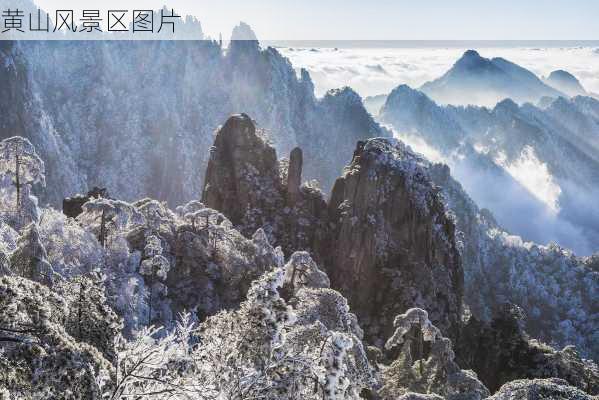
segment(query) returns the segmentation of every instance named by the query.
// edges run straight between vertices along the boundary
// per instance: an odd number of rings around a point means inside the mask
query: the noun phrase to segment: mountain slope
[[[557,71],[552,71],[546,80],[547,84],[564,93],[571,97],[582,95],[587,95],[587,93],[579,81],[575,76],[568,72],[563,70],[555,70]]]
[[[416,306],[430,311],[431,319],[449,338],[458,338],[463,286],[460,257],[453,239],[453,224],[446,214],[443,202],[427,177],[420,173],[420,158],[407,150],[403,144],[392,139],[378,138],[358,143],[350,164],[336,181],[327,204],[321,192],[307,186],[295,187],[289,178],[298,173],[297,163],[291,162],[288,169],[278,163],[274,149],[259,136],[251,119],[246,115],[231,116],[217,134],[208,167],[202,201],[208,206],[219,210],[231,220],[239,230],[250,236],[259,227],[267,232],[274,244],[282,247],[286,254],[299,250],[309,250],[329,274],[332,287],[344,294],[362,322],[367,338],[380,346],[393,330],[393,316]],[[281,177],[288,176],[287,183]]]
[[[440,106],[421,92],[402,85],[392,92],[381,112],[380,120],[392,126],[399,135],[414,143],[423,142],[425,151],[450,164],[459,180],[481,206],[491,209],[503,226],[527,239],[542,243],[556,241],[583,254],[589,254],[599,248],[599,217],[591,207],[599,179],[599,123],[596,100],[585,97],[578,97],[570,100],[560,97],[543,109],[527,104],[520,106],[510,100],[501,101],[492,109],[484,107]]]
[[[510,98],[519,103],[526,102],[535,102],[544,96],[555,97],[562,95],[559,91],[545,84],[533,73],[503,58],[496,58],[490,59],[481,57],[478,52],[469,49],[442,77],[424,84],[420,89],[436,101],[444,104],[473,105],[486,105],[491,106],[506,98]]]
[[[316,100],[310,76],[303,70],[298,78],[291,64],[273,48],[261,49],[257,41],[233,41],[226,51],[213,41],[71,41],[2,43],[5,49],[0,53],[1,77],[11,87],[5,113],[0,116],[0,139],[20,134],[31,139],[47,162],[49,189],[44,200],[57,204],[65,197],[78,192],[86,192],[93,186],[105,187],[126,199],[150,196],[176,204],[198,196],[214,131],[230,113],[247,112],[254,116],[262,128],[277,133],[269,138],[283,155],[299,144],[311,166],[306,172],[307,178],[318,179],[324,187],[329,187],[348,161],[356,141],[367,137],[388,135],[366,112],[358,95],[350,89],[334,91]],[[340,149],[332,157],[327,148]],[[23,101],[11,102],[12,97]]]

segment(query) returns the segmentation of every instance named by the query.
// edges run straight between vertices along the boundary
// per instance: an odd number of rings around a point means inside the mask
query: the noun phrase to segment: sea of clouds
[[[387,93],[400,84],[407,84],[415,88],[442,75],[455,63],[468,48],[354,48],[282,47],[278,50],[291,60],[295,68],[307,68],[315,84],[317,93],[320,97],[328,90],[345,86],[350,86],[364,97]],[[550,72],[559,69],[567,70],[578,78],[587,91],[599,93],[599,47],[594,47],[493,47],[475,49],[485,58],[502,57],[518,64],[536,73],[539,77],[548,76]]]

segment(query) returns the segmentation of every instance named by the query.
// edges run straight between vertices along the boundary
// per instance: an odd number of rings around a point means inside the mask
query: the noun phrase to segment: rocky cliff
[[[368,339],[379,342],[389,335],[393,317],[414,305],[426,309],[431,319],[452,340],[458,336],[462,294],[469,309],[480,320],[489,321],[506,300],[520,306],[528,317],[523,322],[526,331],[535,337],[559,347],[574,343],[584,356],[596,357],[592,318],[592,299],[597,289],[597,275],[583,259],[574,257],[565,250],[554,246],[545,247],[526,242],[505,232],[488,210],[480,209],[453,178],[447,166],[429,163],[399,142],[379,138],[360,143],[354,153],[352,162],[336,183],[327,205],[320,193],[302,185],[298,202],[291,205],[289,201],[298,181],[299,159],[297,149],[288,166],[277,162],[273,152],[256,131],[248,116],[233,116],[219,131],[212,154],[204,194],[206,204],[223,212],[247,235],[262,227],[276,245],[282,245],[286,255],[297,249],[310,251],[328,273],[333,287],[344,293],[360,318]],[[454,220],[446,215],[445,202],[455,217],[457,232],[453,228]],[[244,148],[243,152],[235,151],[236,143]]]
[[[299,250],[309,250],[314,253],[320,253],[316,249],[320,247],[328,229],[326,203],[323,195],[317,188],[301,185],[303,157],[301,149],[294,148],[287,163],[280,163],[272,146],[265,141],[264,133],[257,130],[254,122],[246,114],[231,116],[218,131],[209,158],[202,200],[207,206],[222,211],[241,232],[250,236],[258,229],[262,228],[273,242],[281,246],[286,254]]]
[[[450,337],[457,338],[463,290],[463,275],[459,253],[455,243],[453,222],[446,214],[442,198],[418,163],[423,161],[398,142],[388,139],[376,139],[359,143],[352,160],[341,178],[335,182],[328,206],[321,193],[305,185],[297,187],[301,175],[300,150],[293,150],[284,180],[274,150],[257,133],[254,124],[247,115],[232,116],[217,133],[208,168],[202,201],[208,206],[220,210],[247,236],[261,227],[269,234],[275,245],[281,245],[287,254],[294,250],[310,250],[327,271],[333,288],[342,292],[358,315],[370,339],[381,343],[392,331],[393,317],[414,306],[428,309],[432,321]]]
[[[525,316],[521,323],[531,336],[560,348],[570,344],[575,344],[584,357],[597,359],[599,350],[596,345],[596,335],[593,322],[596,311],[592,300],[599,291],[599,275],[592,265],[594,257],[576,257],[568,250],[553,244],[546,246],[524,241],[520,237],[508,234],[498,223],[488,209],[480,209],[468,195],[460,184],[452,178],[449,167],[436,163],[430,167],[430,174],[434,182],[442,188],[448,206],[455,215],[459,241],[463,243],[462,253],[465,276],[465,300],[473,314],[481,320],[490,320],[506,301],[519,306]]]
[[[211,153],[204,194],[205,201],[228,208],[221,213],[195,200],[173,210],[157,200],[144,199],[131,203],[91,194],[73,219],[47,206],[28,226],[9,227],[0,219],[0,275],[0,304],[0,347],[0,394],[27,398],[37,391],[53,398],[66,388],[68,399],[114,397],[126,393],[142,398],[148,393],[165,392],[216,398],[218,393],[250,393],[274,399],[291,392],[290,399],[320,399],[331,394],[348,398],[481,400],[505,383],[496,396],[526,395],[540,391],[557,396],[597,394],[599,375],[596,364],[582,359],[572,346],[559,351],[527,338],[522,318],[512,313],[496,313],[490,322],[471,317],[463,322],[461,254],[464,235],[455,231],[454,218],[447,214],[443,194],[456,209],[459,227],[482,218],[455,186],[452,192],[434,185],[440,174],[451,184],[447,167],[432,165],[398,141],[379,138],[358,143],[349,166],[336,183],[328,205],[320,192],[302,185],[302,151],[293,148],[288,161],[278,161],[275,152],[247,115],[233,115],[219,130]],[[496,301],[494,288],[478,278],[479,291]],[[489,255],[484,241],[469,237],[485,257]],[[510,380],[539,377],[564,379],[560,381]],[[244,390],[230,376],[244,374]],[[118,372],[132,369],[143,371],[134,377]],[[482,271],[490,282],[504,278]],[[304,245],[314,256],[293,250]],[[584,263],[596,271],[595,258]],[[493,227],[491,215],[481,212]],[[154,323],[164,328],[147,328]]]
[[[401,142],[383,139],[373,139],[363,143],[359,143],[350,165],[334,185],[329,205],[330,219],[333,227],[329,249],[324,257],[333,287],[337,287],[349,300],[371,337],[387,337],[393,324],[391,316],[399,314],[412,307],[427,309],[432,321],[450,338],[458,337],[463,293],[463,274],[460,256],[456,243],[453,221],[449,218],[439,191],[432,183],[420,163],[424,161],[411,152]]]

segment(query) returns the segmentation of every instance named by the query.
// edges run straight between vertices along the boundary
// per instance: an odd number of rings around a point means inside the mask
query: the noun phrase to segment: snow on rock
[[[297,250],[309,250],[328,273],[333,287],[345,295],[367,329],[367,337],[381,343],[390,332],[392,321],[390,316],[416,306],[429,309],[433,320],[452,337],[457,336],[462,294],[462,273],[460,259],[454,240],[453,223],[447,215],[442,201],[423,168],[427,161],[413,153],[400,142],[392,139],[375,139],[359,143],[351,164],[336,182],[328,206],[320,192],[303,186],[291,205],[287,201],[288,188],[284,182],[274,149],[259,136],[251,119],[247,115],[232,116],[217,133],[206,176],[203,203],[224,213],[247,236],[262,227],[273,243],[280,245],[287,254]],[[342,96],[353,97],[349,91]]]
[[[569,385],[563,379],[553,379],[518,380],[508,383],[501,387],[499,391],[489,398],[489,400],[521,400],[538,399],[567,400],[591,400],[595,398]]]
[[[45,398],[142,398],[152,391],[178,398],[230,398],[240,396],[296,400],[377,398],[388,391],[395,398],[434,398],[435,392],[448,399],[480,399],[488,394],[476,375],[457,366],[470,365],[496,386],[512,378],[559,377],[593,395],[597,390],[597,367],[570,347],[557,351],[528,339],[520,319],[462,322],[462,274],[459,250],[469,249],[454,231],[454,218],[475,240],[485,258],[495,239],[501,255],[513,251],[530,258],[578,263],[571,276],[559,269],[571,283],[579,276],[589,298],[596,298],[586,270],[596,271],[596,256],[581,260],[558,250],[528,244],[499,230],[489,213],[477,209],[457,184],[442,186],[456,216],[448,215],[440,189],[431,183],[441,175],[449,180],[449,169],[438,170],[399,141],[379,138],[359,143],[351,163],[337,182],[329,206],[319,191],[303,184],[292,206],[288,205],[289,172],[255,130],[248,116],[236,116],[213,150],[214,167],[224,160],[234,160],[228,169],[209,181],[211,197],[231,207],[219,212],[196,200],[171,210],[166,203],[146,198],[131,203],[102,197],[88,199],[75,220],[47,206],[29,225],[12,227],[0,222],[0,394],[28,398],[38,394]],[[555,311],[557,296],[577,300],[578,291],[562,292],[563,283],[538,286],[543,312]],[[492,309],[504,292],[513,299],[522,286],[534,300],[536,295],[527,284],[504,287],[475,305]],[[559,325],[571,337],[579,337],[584,314],[571,314]],[[313,257],[306,250],[292,253],[286,264],[280,242],[289,255],[294,248],[315,243]],[[240,219],[235,219],[236,203],[227,188],[246,203]],[[263,214],[267,195],[286,206],[272,208]],[[472,282],[492,275],[482,263]],[[457,359],[447,335],[453,337],[459,351]],[[390,336],[384,352],[366,343],[383,344]],[[500,371],[473,361],[490,360]],[[301,176],[297,162],[292,162],[292,176]],[[285,236],[312,233],[317,226],[322,236]],[[551,270],[545,265],[537,268],[553,279]],[[274,190],[259,193],[265,181]],[[263,215],[263,219],[244,219],[246,215]],[[514,283],[520,270],[510,271]],[[496,288],[481,285],[488,294]],[[324,260],[322,271],[314,260]],[[412,307],[427,306],[428,312]]]
[[[459,330],[463,289],[463,274],[460,255],[455,241],[454,224],[446,212],[442,198],[423,167],[424,160],[410,151],[400,142],[387,139],[371,139],[356,148],[352,162],[334,185],[329,206],[329,212],[334,228],[331,234],[330,249],[324,258],[332,286],[345,295],[365,328],[366,336],[376,343],[392,333],[392,317],[414,307],[427,309],[432,321],[449,337],[456,338]]]
[[[285,155],[298,145],[303,149],[304,159],[314,166],[304,171],[307,178],[320,180],[323,187],[329,187],[349,158],[356,140],[388,134],[366,112],[358,95],[348,89],[330,93],[322,99],[315,98],[313,82],[305,71],[298,75],[289,61],[273,48],[261,48],[248,26],[239,25],[235,34],[252,40],[234,40],[230,49],[223,49],[217,41],[58,41],[50,43],[24,42],[3,42],[0,48],[0,82],[4,89],[0,97],[0,139],[17,135],[30,139],[46,163],[48,189],[41,200],[57,205],[66,197],[76,193],[87,193],[93,186],[104,187],[122,199],[130,201],[148,196],[177,205],[199,197],[215,129],[232,113],[248,112],[268,132],[276,150]],[[64,62],[68,59],[77,59],[76,63]],[[330,148],[341,150],[331,155]]]
[[[299,290],[304,287],[313,288],[330,288],[330,282],[328,276],[322,271],[318,267],[311,257],[309,253],[304,251],[294,252],[289,258],[289,260],[285,266],[285,282],[284,287],[288,287],[291,291],[296,293]]]
[[[208,164],[202,201],[206,206],[219,210],[228,217],[236,228],[249,237],[259,228],[263,229],[273,244],[281,246],[286,255],[296,250],[313,250],[318,246],[326,228],[326,204],[320,190],[305,185],[298,188],[291,178],[293,186],[289,187],[289,182],[283,176],[301,176],[301,163],[293,164],[294,169],[290,175],[279,162],[274,148],[262,136],[249,116],[242,114],[230,117],[217,133]],[[297,157],[297,150],[293,150]]]
[[[597,345],[596,312],[593,300],[599,294],[599,274],[587,262],[590,258],[575,257],[570,251],[554,244],[544,246],[524,241],[519,237],[508,234],[498,225],[490,212],[477,207],[458,182],[452,179],[448,166],[437,164],[430,168],[432,179],[442,188],[449,207],[455,215],[458,232],[458,239],[462,244],[462,254],[464,262],[465,300],[474,316],[482,320],[489,320],[507,302],[520,306],[524,313],[524,328],[531,336],[559,348],[571,344],[576,345],[583,356],[597,360],[599,352]]]
[[[454,360],[454,354],[450,340],[442,336],[440,331],[429,321],[427,312],[421,309],[410,309],[406,313],[397,316],[394,324],[396,331],[386,344],[385,349],[388,353],[387,357],[394,359],[389,366],[383,369],[384,383],[381,392],[385,398],[393,398],[411,392],[440,395],[449,400],[482,400],[490,394],[488,389],[478,380],[474,372],[461,370]]]

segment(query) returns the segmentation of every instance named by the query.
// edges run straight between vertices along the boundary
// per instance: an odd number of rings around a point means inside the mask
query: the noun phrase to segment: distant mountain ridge
[[[471,104],[491,106],[506,98],[510,98],[518,103],[529,102],[536,102],[543,96],[556,97],[563,96],[563,93],[546,84],[532,72],[516,64],[502,58],[483,58],[476,50],[468,50],[463,55],[444,75],[421,86],[420,90],[436,101],[442,104],[467,105]]]
[[[599,101],[589,97],[578,97],[571,99],[560,97],[543,108],[527,104],[520,106],[511,100],[503,100],[493,108],[470,106],[439,105],[422,92],[401,84],[389,96],[379,118],[384,123],[390,124],[399,134],[421,139],[450,163],[461,182],[478,203],[491,209],[506,226],[530,240],[545,242],[548,237],[584,253],[589,253],[599,248],[599,215],[594,214],[592,205],[599,181]],[[540,221],[555,218],[548,215],[556,212],[557,217],[565,219],[561,224],[557,222],[553,233],[546,227],[541,231],[532,231],[529,227],[543,225]],[[522,213],[530,218],[538,218],[534,224],[526,224],[524,219],[513,216]],[[564,226],[569,224],[584,234],[576,235]]]

